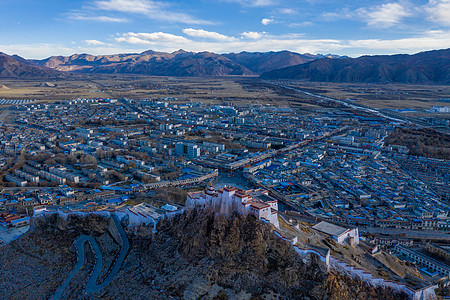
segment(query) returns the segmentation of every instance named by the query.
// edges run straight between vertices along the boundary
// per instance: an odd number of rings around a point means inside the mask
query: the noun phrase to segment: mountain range
[[[276,69],[301,64],[326,57],[339,58],[335,55],[324,55],[302,54],[287,51],[273,52],[247,52],[223,54],[218,54],[210,52],[189,52],[182,50],[170,53],[149,50],[141,53],[104,55],[76,54],[69,56],[54,56],[41,60],[28,60],[16,55],[10,56],[1,54],[5,62],[0,62],[0,77],[17,78],[21,77],[29,79],[34,72],[38,78],[58,77],[68,73],[95,74],[136,74],[162,76],[229,76],[233,75],[244,76],[255,76]],[[44,77],[41,73],[47,73]]]
[[[0,78],[10,78],[33,79],[38,79],[61,78],[65,77],[65,74],[53,69],[32,64],[32,63],[21,57],[16,55],[12,56],[0,52]]]
[[[183,76],[201,76],[258,75],[276,69],[304,63],[325,57],[337,57],[330,55],[326,56],[322,55],[302,54],[287,51],[273,52],[247,52],[223,54],[219,54],[208,52],[189,52],[181,50],[172,53],[158,52],[150,50],[137,54],[100,55],[96,56],[85,54],[77,54],[67,57],[55,56],[42,60],[33,60],[34,64],[55,69],[61,71],[73,71],[85,73],[112,73],[133,74]]]
[[[402,54],[398,55],[363,56],[356,58],[332,59],[327,58],[311,61],[306,63],[270,71],[262,74],[260,78],[267,79],[291,79],[324,82],[349,82],[372,83],[396,83],[419,84],[450,84],[450,49],[429,51],[411,55]]]
[[[0,52],[0,77],[31,79],[63,78],[70,74],[134,74],[162,76],[259,76],[264,79],[289,79],[326,82],[394,83],[423,84],[450,84],[450,49],[444,49],[418,53],[413,55],[400,54],[392,55],[363,56],[356,58],[350,58],[346,56],[301,54],[289,51],[269,52],[248,52],[221,54],[209,52],[189,52],[182,50],[170,53],[153,51],[151,50],[140,53],[105,55],[76,54],[69,56],[54,56],[41,60],[28,60],[16,55],[10,56]]]

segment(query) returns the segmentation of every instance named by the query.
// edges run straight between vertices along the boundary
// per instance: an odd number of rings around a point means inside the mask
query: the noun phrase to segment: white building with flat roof
[[[10,182],[17,184],[17,186],[21,187],[25,187],[27,185],[27,181],[15,176],[10,174],[6,174],[5,177],[6,180]]]
[[[128,222],[128,226],[139,226],[145,224],[149,224],[153,226],[154,230],[156,230],[156,225],[158,221],[162,214],[162,211],[146,203],[142,203],[134,206],[126,206],[119,209],[115,211],[115,214],[121,219],[125,218]]]
[[[450,266],[433,258],[429,256],[409,248],[401,245],[396,245],[395,248],[396,253],[402,254],[403,256],[419,265],[427,268],[432,271],[437,272],[442,275],[450,279]]]
[[[343,244],[347,239],[350,244],[354,243],[355,245],[359,244],[359,235],[358,228],[351,228],[353,229],[346,228],[324,221],[323,221],[312,227],[312,228],[318,231],[326,234],[330,236],[340,244]]]

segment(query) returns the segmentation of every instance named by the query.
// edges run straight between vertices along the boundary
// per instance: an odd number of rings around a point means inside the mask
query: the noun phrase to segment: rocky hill
[[[260,74],[282,68],[302,64],[319,59],[324,58],[336,59],[345,58],[345,56],[341,56],[330,54],[325,55],[319,54],[316,55],[307,53],[301,54],[289,51],[279,51],[277,52],[272,51],[268,52],[245,52],[224,54],[222,55],[244,66],[256,74]]]
[[[76,54],[68,57],[56,56],[40,61],[33,61],[35,64],[63,71],[72,71],[84,73],[105,74],[136,74],[168,76],[217,76],[240,75],[253,75],[253,72],[223,56],[214,53],[206,52],[194,53],[181,50],[171,53],[148,51],[138,54],[128,54],[106,55],[95,56],[87,54]]]
[[[218,76],[241,75],[254,75],[280,68],[300,64],[324,57],[338,58],[330,54],[329,56],[296,53],[287,51],[273,52],[247,52],[223,54],[219,54],[208,52],[189,52],[181,50],[172,53],[158,52],[150,50],[141,53],[108,55],[75,54],[67,57],[61,56],[55,56],[42,60],[34,60],[32,63],[61,71],[69,71],[98,74],[107,73],[137,74],[169,76]]]
[[[172,59],[153,58],[147,61],[139,61],[135,63],[123,63],[99,66],[94,67],[90,72],[93,73],[105,73],[138,74],[164,76],[218,76],[241,75],[254,75],[254,73],[241,65],[232,61],[226,57],[213,53],[207,52],[193,53],[189,52],[187,53],[178,53]]]
[[[261,223],[252,216],[233,215],[229,218],[199,214],[195,210],[160,222],[156,235],[147,226],[130,231],[128,235],[131,242],[131,248],[121,270],[112,283],[95,295],[85,295],[84,286],[93,267],[94,260],[91,251],[87,251],[88,263],[75,277],[63,297],[83,299],[98,298],[169,299],[249,299],[253,297],[278,297],[282,299],[406,299],[405,295],[396,293],[388,289],[375,288],[362,282],[341,275],[328,273],[314,255],[302,260],[294,251],[291,245],[275,236],[269,226]],[[66,221],[56,217],[39,221],[33,229],[15,241],[0,249],[0,293],[8,298],[33,299],[48,299],[65,279],[76,261],[72,243],[80,234],[88,234],[94,237],[102,250],[105,267],[104,274],[118,252],[118,246],[107,230],[109,220],[93,215],[85,218],[73,217]]]
[[[6,54],[0,52],[0,78],[10,78],[33,79],[48,79],[61,78],[65,77],[65,74],[55,70],[46,67],[34,65],[30,63],[26,60],[16,55],[14,56],[10,56]]]
[[[396,83],[419,84],[450,84],[450,49],[445,49],[418,53],[414,55],[395,55],[365,56],[357,58],[335,59],[324,58],[296,66],[288,67],[264,73],[260,78],[269,79],[292,79],[325,82],[352,82],[375,83]]]
[[[222,55],[226,57],[233,61],[242,65],[256,74],[260,74],[277,69],[296,65],[305,63],[320,58],[314,55],[308,54],[300,54],[288,51],[270,52],[245,52],[224,54]]]

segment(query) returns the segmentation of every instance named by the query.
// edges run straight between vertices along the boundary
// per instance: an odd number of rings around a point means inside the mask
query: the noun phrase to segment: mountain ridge
[[[62,71],[97,74],[109,74],[116,73],[166,76],[220,76],[239,75],[243,76],[258,75],[278,68],[300,64],[324,57],[340,58],[340,56],[330,54],[326,55],[301,54],[289,51],[251,52],[230,53],[220,54],[206,51],[198,52],[191,52],[181,49],[171,53],[149,50],[139,53],[105,55],[75,54],[68,56],[54,56],[41,60],[32,60],[34,64],[51,68]]]
[[[4,53],[0,52],[0,78],[6,78],[37,79],[49,79],[62,78],[67,75],[56,70],[42,66],[35,65],[31,63],[25,59],[19,56],[15,55],[11,56]]]
[[[28,60],[16,55],[8,55],[0,52],[0,77],[5,78],[39,79],[62,78],[76,74],[129,74],[163,76],[190,76],[194,77],[221,76],[259,76],[263,79],[290,79],[323,82],[387,83],[426,84],[450,84],[450,49],[427,51],[411,55],[405,54],[365,56],[354,58],[329,54],[325,55],[301,54],[289,51],[249,52],[230,53],[220,54],[206,51],[200,52],[190,52],[181,49],[171,53],[149,50],[139,53],[128,53],[105,55],[93,55],[85,53],[66,56],[53,56],[40,60]]]
[[[148,50],[141,53],[120,54],[106,55],[74,54],[70,56],[53,56],[43,60],[34,60],[33,63],[38,65],[52,68],[62,71],[68,71],[81,73],[100,74],[129,74],[181,76],[216,76],[239,75],[255,75],[253,72],[221,55],[209,52],[199,52],[197,53],[180,50],[170,53]]]
[[[396,83],[419,84],[450,84],[450,49],[442,49],[422,52],[411,55],[405,54],[387,55],[363,56],[356,58],[334,59],[334,60],[326,58],[313,61],[303,64],[279,69],[263,73],[259,78],[266,79],[290,79],[323,82],[348,82],[371,83]]]

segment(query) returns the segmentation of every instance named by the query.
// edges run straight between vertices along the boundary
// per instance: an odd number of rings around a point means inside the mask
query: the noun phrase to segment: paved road
[[[121,237],[122,241],[122,246],[121,251],[115,260],[112,267],[109,271],[109,273],[105,280],[101,284],[97,284],[96,282],[102,269],[102,265],[100,265],[98,269],[96,269],[97,265],[94,268],[94,270],[86,286],[86,291],[89,293],[94,293],[102,289],[111,283],[114,277],[116,276],[120,269],[123,261],[128,253],[129,247],[129,242],[127,237],[117,217],[114,214],[112,217],[115,224]],[[99,251],[101,256],[101,252]]]
[[[102,253],[97,243],[93,237],[85,235],[80,236],[74,243],[77,250],[77,262],[73,270],[69,274],[62,284],[60,285],[51,299],[61,299],[62,296],[65,290],[74,277],[86,263],[85,250],[85,244],[89,243],[95,255],[96,261],[92,272],[86,285],[86,293],[93,293],[97,292],[110,284],[119,271],[129,249],[129,242],[125,233],[117,217],[113,214],[112,218],[119,232],[122,242],[122,246],[121,251],[116,258],[105,279],[101,284],[96,284],[103,266],[103,258]]]
[[[75,266],[64,281],[58,288],[55,293],[51,298],[52,300],[61,299],[62,295],[64,291],[77,273],[84,266],[85,262],[85,243],[89,242],[95,254],[96,260],[94,271],[99,265],[101,269],[102,263],[102,255],[97,243],[94,238],[90,236],[82,235],[74,242],[77,252],[77,262]]]
[[[440,239],[450,241],[450,233],[447,231],[442,231],[432,230],[434,231],[426,230],[415,230],[405,229],[389,228],[369,227],[365,228],[360,226],[359,231],[369,233],[380,235],[385,235],[401,237],[407,238],[430,239]]]
[[[275,82],[269,81],[264,81],[267,83],[288,89],[314,97],[320,99],[335,102],[351,108],[373,114],[387,119],[394,122],[405,123],[410,124],[414,124],[421,127],[432,128],[437,131],[444,134],[449,134],[449,130],[445,128],[437,128],[432,126],[432,125],[422,121],[417,118],[410,117],[393,112],[389,112],[384,109],[382,113],[380,109],[376,109],[360,104],[351,103],[351,102],[328,97],[301,90],[301,89]]]
[[[309,92],[290,86],[270,81],[264,81],[267,83],[288,89],[301,93],[305,94],[309,96],[324,100],[335,102],[350,108],[362,111],[376,115],[390,120],[396,122],[407,123],[411,123],[410,121],[401,119],[396,117],[392,117],[388,115],[384,114],[379,111],[375,109],[360,105],[356,105],[356,104],[341,100],[325,96],[319,95]]]

